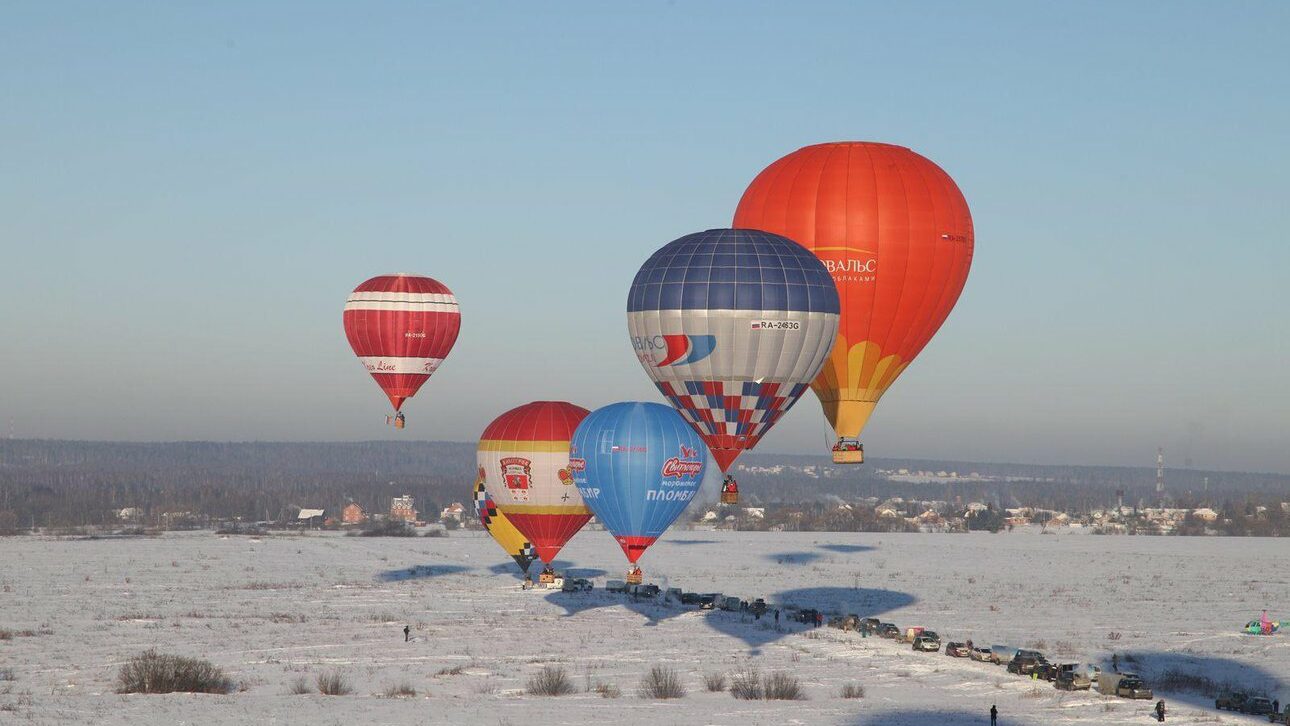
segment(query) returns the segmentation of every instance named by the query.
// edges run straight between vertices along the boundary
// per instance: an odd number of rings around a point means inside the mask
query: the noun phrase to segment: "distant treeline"
[[[475,471],[475,445],[457,442],[264,443],[114,443],[41,440],[0,440],[0,529],[115,525],[123,508],[139,509],[143,524],[205,523],[236,518],[249,521],[289,519],[301,508],[322,508],[334,517],[345,503],[354,500],[370,512],[386,512],[392,496],[412,494],[423,517],[432,521],[447,504],[458,501],[470,507]],[[786,465],[780,474],[740,474],[740,488],[747,503],[826,502],[834,497],[850,500],[866,497],[985,502],[1000,507],[1030,506],[1076,513],[1113,505],[1123,489],[1125,505],[1155,504],[1155,471],[1149,468],[1065,467],[910,460],[874,460],[863,466],[832,470],[833,476],[811,476],[802,467],[829,466],[827,457],[746,454],[739,462],[762,467]],[[1170,470],[1166,478],[1176,506],[1215,505],[1232,511],[1285,498],[1290,490],[1290,476]],[[876,475],[879,468],[960,472],[1014,478],[1005,482],[957,481],[951,484],[892,483]]]

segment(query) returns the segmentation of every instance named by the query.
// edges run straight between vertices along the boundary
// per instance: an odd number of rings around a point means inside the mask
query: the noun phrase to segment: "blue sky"
[[[933,159],[956,179],[973,209],[978,248],[966,291],[943,329],[882,402],[865,435],[873,456],[1150,465],[1160,444],[1174,465],[1290,472],[1290,399],[1286,272],[1290,269],[1290,109],[1284,48],[1290,3],[534,3],[9,3],[0,7],[0,414],[19,436],[109,439],[353,440],[387,437],[382,395],[353,358],[340,329],[340,307],[352,286],[378,272],[417,271],[447,282],[462,300],[464,330],[452,356],[409,407],[407,438],[470,440],[500,411],[531,399],[562,398],[592,407],[623,399],[659,400],[628,346],[623,304],[634,271],[656,247],[688,232],[727,225],[744,186],[765,164],[807,143],[851,139],[899,142]],[[817,403],[808,395],[761,445],[767,451],[821,451],[828,440]]]

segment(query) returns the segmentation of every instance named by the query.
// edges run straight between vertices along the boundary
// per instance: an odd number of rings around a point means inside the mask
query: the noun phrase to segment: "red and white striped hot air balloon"
[[[588,413],[586,409],[567,402],[537,401],[507,411],[490,423],[481,436],[477,451],[478,467],[500,511],[533,545],[540,559],[549,565],[564,545],[592,516],[575,485],[569,459],[570,440],[575,429]]]
[[[403,401],[412,397],[438,367],[452,348],[460,328],[460,315],[457,300],[447,286],[429,277],[406,274],[374,276],[354,289],[344,307],[343,324],[347,339],[366,369],[388,397],[396,412],[400,411]],[[401,427],[403,419],[400,412],[396,422]]]

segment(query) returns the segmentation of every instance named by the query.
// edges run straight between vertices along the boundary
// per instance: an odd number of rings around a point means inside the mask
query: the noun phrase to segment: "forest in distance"
[[[435,521],[441,509],[456,501],[470,506],[475,470],[475,445],[462,442],[259,443],[178,442],[140,443],[39,440],[0,440],[0,531],[117,525],[123,508],[138,509],[144,522],[159,524],[166,513],[189,515],[169,518],[202,525],[228,520],[281,521],[292,519],[300,508],[326,509],[330,517],[351,500],[373,513],[387,510],[392,497],[411,494],[424,519]],[[1065,512],[1075,516],[1123,502],[1128,506],[1212,507],[1224,512],[1245,513],[1265,508],[1279,515],[1290,475],[1167,469],[1167,501],[1155,494],[1156,470],[1148,467],[1048,466],[1021,464],[879,459],[855,468],[831,465],[827,457],[751,453],[735,468],[746,505],[765,507],[826,508],[830,502],[894,498],[955,503],[981,502],[997,509],[1024,507]],[[951,481],[917,482],[890,475],[900,471],[954,471],[964,476]],[[696,503],[686,517],[701,515],[703,508]],[[822,517],[820,528],[838,527]]]

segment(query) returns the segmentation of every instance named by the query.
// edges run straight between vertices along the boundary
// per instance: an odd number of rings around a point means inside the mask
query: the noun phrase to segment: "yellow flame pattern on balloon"
[[[840,438],[857,439],[881,397],[909,364],[894,354],[885,355],[877,344],[867,340],[850,345],[840,332],[830,356],[818,377],[812,382],[812,388],[820,401],[826,417]]]

